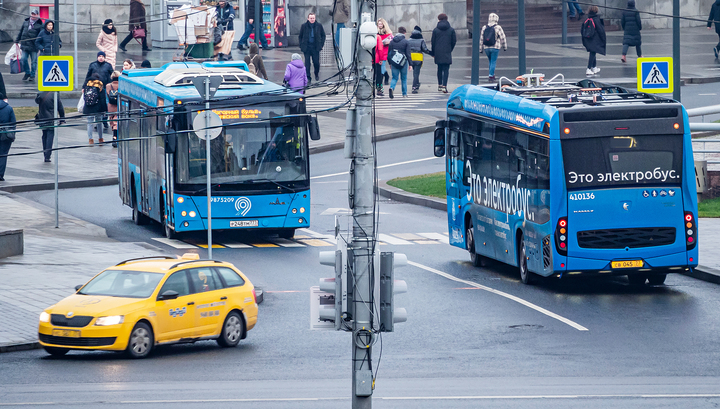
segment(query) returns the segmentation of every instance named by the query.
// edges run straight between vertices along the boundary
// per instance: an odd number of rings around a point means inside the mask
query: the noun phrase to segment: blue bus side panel
[[[698,228],[699,221],[698,216],[697,187],[691,175],[695,175],[694,159],[690,129],[689,128],[689,119],[686,111],[683,109],[683,114],[685,127],[684,131],[685,135],[683,148],[684,154],[684,170],[685,174],[683,178],[683,206],[685,211],[691,211],[695,217],[696,228]],[[700,243],[696,243],[695,247],[687,252],[685,263],[692,268],[697,267],[699,260],[699,247]]]
[[[562,153],[561,144],[559,139],[551,138],[550,143],[550,191],[551,197],[558,198],[567,198],[567,192],[564,181],[565,179],[564,165],[562,159]],[[550,232],[554,234],[550,237],[550,244],[553,256],[552,267],[555,272],[561,273],[567,270],[567,257],[560,255],[557,251],[554,235],[557,224],[559,218],[568,215],[567,200],[555,200],[551,202],[551,209]],[[557,133],[558,125],[551,126],[551,132]],[[558,119],[554,119],[553,124],[558,124]]]

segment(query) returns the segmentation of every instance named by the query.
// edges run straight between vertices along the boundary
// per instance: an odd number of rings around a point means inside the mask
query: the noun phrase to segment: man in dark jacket
[[[583,45],[589,53],[589,58],[586,73],[589,76],[599,73],[600,69],[597,65],[596,58],[596,54],[606,55],[606,34],[604,28],[604,21],[599,15],[599,8],[596,6],[591,6],[587,18],[581,27],[581,33]],[[591,31],[592,35],[588,36]]]
[[[104,86],[110,83],[110,78],[114,69],[113,69],[112,65],[105,61],[106,53],[100,50],[97,54],[97,60],[89,65],[88,71],[84,80],[84,83],[87,83],[92,75],[92,74],[97,73],[102,81]]]
[[[226,1],[221,0],[216,7],[216,12],[217,24],[223,28],[223,32],[228,30],[233,31],[234,29],[234,21],[235,15],[234,8]]]
[[[452,52],[457,42],[456,33],[448,21],[448,17],[445,13],[441,13],[438,17],[439,22],[433,31],[431,39],[432,54],[437,67],[438,91],[448,93],[447,85],[449,74],[449,68],[452,63]]]
[[[39,18],[37,9],[32,9],[30,17],[25,19],[20,31],[15,39],[15,43],[20,45],[22,52],[21,60],[25,74],[22,81],[34,81],[37,67],[37,50],[35,46],[35,41],[43,27],[43,23]],[[28,58],[32,61],[30,64]]]
[[[311,59],[314,66],[315,81],[319,81],[320,64],[319,59],[320,52],[325,43],[326,35],[323,27],[320,23],[316,22],[316,17],[314,13],[309,13],[307,21],[301,27],[299,37],[299,41],[300,47],[304,54],[306,70],[309,84],[311,81],[311,75],[310,73]]]
[[[414,94],[418,93],[420,85],[419,77],[421,68],[423,64],[423,54],[430,54],[423,37],[421,28],[419,26],[415,26],[408,42],[410,47],[411,58],[409,63],[413,72],[413,76],[412,93]]]
[[[15,138],[14,132],[7,132],[10,131],[14,131],[16,119],[13,108],[5,101],[6,97],[4,94],[0,94],[0,181],[5,181],[4,177],[7,161],[7,155],[9,152],[11,145]]]
[[[248,42],[249,36],[253,33],[255,25],[255,19],[256,1],[258,2],[261,0],[246,0],[247,4],[245,16],[246,22],[245,31],[242,36],[238,42],[237,49],[243,50],[248,47]],[[261,29],[263,26],[263,11],[261,5],[261,9],[259,15],[260,20],[259,22]],[[263,49],[267,49],[266,41],[259,41],[260,45]]]
[[[55,36],[54,26],[54,22],[48,19],[45,23],[43,28],[38,35],[35,41],[35,48],[39,51],[40,55],[45,56],[53,55],[55,49],[59,50],[62,46],[62,42],[61,38]],[[56,46],[56,38],[58,43]]]
[[[36,123],[42,130],[42,140],[44,156],[44,162],[51,162],[51,157],[54,138],[54,128],[52,119],[54,118],[54,103],[53,92],[45,91],[38,93],[34,101],[38,104],[39,111]],[[58,117],[63,118],[65,117],[65,111],[61,99],[58,99]]]
[[[393,92],[399,76],[401,78],[402,97],[407,97],[407,72],[411,58],[410,45],[408,41],[405,37],[406,31],[405,27],[398,27],[398,33],[390,42],[388,48],[388,55],[387,60],[391,67],[392,73],[392,78],[389,89],[389,95],[390,99],[394,98]]]
[[[711,29],[713,22],[715,23],[715,30],[720,38],[720,0],[716,0],[712,5],[710,13],[707,24],[707,28]],[[720,41],[717,46],[714,47],[714,53],[717,60],[720,52]]]
[[[127,51],[125,47],[133,38],[133,32],[136,27],[145,30],[146,35],[141,38],[142,47],[142,51],[151,51],[147,44],[147,37],[146,14],[145,7],[142,0],[131,0],[130,5],[130,11],[129,28],[130,32],[118,47],[120,49],[125,52]]]
[[[623,43],[623,47],[621,61],[625,64],[627,52],[630,46],[635,46],[638,58],[642,58],[641,45],[641,35],[642,25],[640,15],[635,6],[635,0],[628,0],[627,9],[623,11],[621,18],[621,26],[624,30]]]

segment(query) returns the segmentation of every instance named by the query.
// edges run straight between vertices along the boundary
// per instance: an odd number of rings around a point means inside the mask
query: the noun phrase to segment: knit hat
[[[297,53],[293,53],[291,57],[291,60],[302,60],[302,57]]]
[[[107,54],[103,51],[99,51],[97,54],[98,57],[101,56],[105,57],[106,55]]]
[[[488,19],[488,25],[493,25],[498,23],[499,17],[498,15],[494,13],[490,13]]]
[[[419,26],[415,25],[417,26],[414,26],[413,30],[415,31],[419,31],[422,32],[422,30]]]
[[[628,0],[628,5],[627,3],[628,8],[634,8],[636,4],[635,5],[635,0]]]

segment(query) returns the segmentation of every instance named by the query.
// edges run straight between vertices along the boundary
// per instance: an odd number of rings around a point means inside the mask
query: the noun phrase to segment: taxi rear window
[[[227,287],[232,287],[241,286],[245,284],[243,278],[239,276],[236,272],[229,268],[216,268],[216,269],[222,277]]]

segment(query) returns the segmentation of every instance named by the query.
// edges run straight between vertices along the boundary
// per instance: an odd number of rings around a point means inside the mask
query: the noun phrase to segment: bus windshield
[[[211,183],[250,183],[258,181],[288,182],[306,180],[308,176],[307,161],[307,140],[303,118],[285,118],[270,121],[224,127],[220,135],[211,140]],[[206,141],[200,138],[193,132],[178,135],[177,164],[177,183],[199,184],[206,182]]]
[[[567,188],[629,187],[643,185],[680,185],[682,180],[683,135],[637,135],[635,136],[620,136],[568,139],[562,141],[563,159]]]

